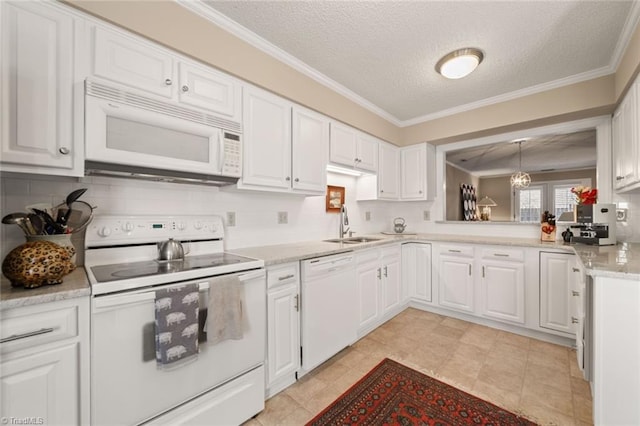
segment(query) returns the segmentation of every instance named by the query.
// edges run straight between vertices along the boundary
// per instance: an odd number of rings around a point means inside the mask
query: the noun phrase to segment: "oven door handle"
[[[145,293],[132,294],[128,295],[116,296],[108,296],[94,299],[94,307],[97,309],[107,308],[117,306],[142,302],[155,299],[155,292],[143,292]]]

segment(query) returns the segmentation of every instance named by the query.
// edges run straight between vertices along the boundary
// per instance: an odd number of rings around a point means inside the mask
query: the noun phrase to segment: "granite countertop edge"
[[[33,289],[17,288],[11,287],[10,283],[3,275],[0,285],[0,312],[9,309],[83,297],[91,295],[91,287],[85,271],[84,267],[78,266],[72,273],[64,277],[61,284],[43,286]]]
[[[355,252],[393,243],[426,242],[474,244],[537,248],[569,252],[577,255],[580,259],[585,268],[586,274],[595,277],[607,277],[640,280],[640,255],[625,256],[628,262],[620,264],[620,253],[640,253],[640,243],[620,243],[614,246],[596,246],[565,243],[561,241],[545,242],[535,238],[514,238],[436,234],[414,234],[408,235],[368,234],[360,237],[375,238],[379,240],[354,245],[321,241],[300,242],[232,249],[228,250],[232,253],[264,260],[266,266],[270,266],[347,252]]]

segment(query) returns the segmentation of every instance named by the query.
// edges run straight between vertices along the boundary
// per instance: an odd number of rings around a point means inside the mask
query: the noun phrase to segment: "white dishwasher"
[[[299,375],[303,375],[331,357],[344,348],[355,342],[357,338],[357,294],[355,265],[353,253],[340,254],[306,260],[301,262],[302,270],[302,369]]]

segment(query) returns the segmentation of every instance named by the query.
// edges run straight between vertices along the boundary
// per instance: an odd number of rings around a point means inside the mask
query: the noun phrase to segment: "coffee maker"
[[[595,204],[585,204],[577,205],[575,212],[576,214],[575,221],[577,225],[572,226],[572,232],[574,236],[570,239],[572,243],[580,243],[594,245],[614,245],[617,243],[616,236],[616,204],[609,204],[597,203]]]

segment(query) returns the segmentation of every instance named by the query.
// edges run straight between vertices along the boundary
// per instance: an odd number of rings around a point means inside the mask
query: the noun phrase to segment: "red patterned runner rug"
[[[535,423],[492,404],[389,359],[385,359],[307,424],[315,426],[336,425],[472,425],[535,425]]]

